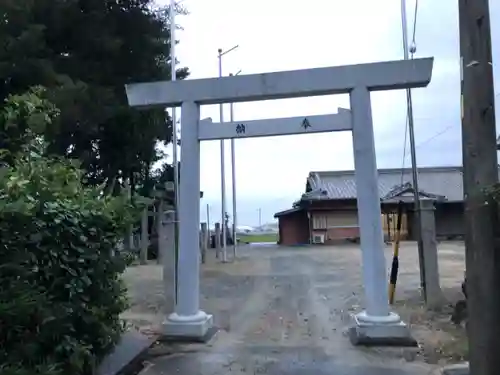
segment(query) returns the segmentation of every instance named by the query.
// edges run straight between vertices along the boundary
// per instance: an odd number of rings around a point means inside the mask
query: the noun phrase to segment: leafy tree
[[[168,9],[155,7],[152,0],[5,0],[0,3],[0,73],[0,101],[11,94],[22,93],[34,85],[42,85],[48,88],[47,96],[61,111],[59,118],[46,129],[45,135],[51,152],[80,160],[90,184],[108,183],[108,187],[116,186],[125,178],[132,179],[132,186],[143,183],[149,178],[150,168],[160,157],[156,149],[157,142],[170,143],[172,130],[171,120],[163,110],[138,111],[128,107],[124,90],[125,83],[170,79],[170,36],[167,15]],[[188,74],[188,70],[183,68],[177,71],[177,79],[184,79]]]

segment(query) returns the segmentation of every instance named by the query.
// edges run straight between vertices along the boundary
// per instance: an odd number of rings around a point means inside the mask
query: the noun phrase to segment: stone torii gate
[[[211,133],[206,124],[200,124],[200,105],[204,105],[338,94],[349,94],[351,111],[355,171],[362,257],[362,268],[366,309],[353,317],[353,326],[350,331],[350,337],[353,344],[407,342],[410,337],[409,331],[398,315],[390,311],[388,302],[387,275],[383,238],[370,92],[428,86],[432,76],[433,58],[406,60],[344,66],[204,79],[130,84],[125,87],[130,107],[182,107],[182,122],[181,135],[183,143],[181,150],[183,166],[181,170],[179,216],[180,224],[178,278],[178,300],[174,313],[169,315],[164,325],[164,333],[169,336],[198,339],[204,337],[212,326],[214,318],[199,309],[199,240],[200,136],[207,140]],[[222,123],[210,139],[216,139],[227,132],[241,132],[242,128],[229,127],[225,130]],[[282,133],[273,134],[287,134],[284,128]],[[245,126],[245,132],[251,128]]]

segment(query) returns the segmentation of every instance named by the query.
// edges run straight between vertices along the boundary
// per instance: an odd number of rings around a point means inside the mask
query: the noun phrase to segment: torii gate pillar
[[[354,153],[363,268],[363,278],[366,300],[366,310],[353,316],[353,327],[349,330],[352,344],[390,344],[415,345],[408,329],[397,314],[390,312],[388,301],[387,278],[388,271],[384,255],[384,249],[373,126],[370,97],[370,91],[376,91],[427,86],[431,79],[433,58],[420,59],[271,73],[226,77],[222,78],[133,84],[126,87],[129,105],[139,107],[157,107],[182,106],[182,141],[181,155],[183,164],[180,181],[180,245],[178,271],[178,303],[174,313],[167,318],[164,326],[166,335],[199,339],[206,335],[212,325],[212,317],[199,309],[199,243],[198,239],[199,219],[200,159],[199,105],[337,94],[350,94]]]
[[[405,323],[401,321],[400,316],[389,310],[387,267],[384,252],[384,245],[377,171],[370,93],[367,88],[357,87],[350,94],[350,99],[353,123],[353,143],[357,197],[358,217],[360,228],[363,276],[366,302],[366,310],[353,316],[354,325],[349,329],[349,336],[352,344],[383,345],[389,344],[407,346],[413,346],[417,345]]]

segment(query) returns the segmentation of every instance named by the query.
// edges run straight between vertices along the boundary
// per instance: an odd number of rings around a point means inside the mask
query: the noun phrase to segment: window
[[[313,213],[313,230],[325,230],[329,228],[348,227],[354,227],[358,226],[358,221],[357,212],[353,210],[351,211],[343,210],[345,211],[333,211],[322,213]]]
[[[337,227],[354,227],[358,226],[358,222],[357,211],[351,210],[353,211],[336,211],[328,213],[327,222],[328,228]]]
[[[323,230],[327,229],[327,215],[323,214],[318,214],[314,213],[313,216],[313,228],[314,230],[323,229]]]

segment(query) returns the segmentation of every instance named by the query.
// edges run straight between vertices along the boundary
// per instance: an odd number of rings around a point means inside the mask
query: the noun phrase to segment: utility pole
[[[177,122],[176,107],[172,107],[172,132],[173,160],[175,209],[174,212],[174,246],[175,250],[174,287],[175,303],[177,303],[177,283],[178,257],[179,235],[179,174],[178,151]],[[171,80],[176,81],[176,39],[175,35],[176,25],[175,21],[176,15],[176,5],[175,0],[170,0],[169,14],[170,24],[170,47],[171,69]],[[168,115],[164,117],[168,120]]]
[[[221,213],[222,249],[222,262],[225,263],[227,262],[227,234],[225,222],[226,214],[226,195],[225,172],[225,140],[221,138],[220,143],[221,171]],[[220,48],[218,50],[218,68],[219,78],[223,76],[222,63],[222,57],[227,54],[233,51],[239,47],[239,45],[236,45],[228,50],[224,51]],[[223,103],[219,103],[219,119],[220,123],[224,123],[224,112]]]
[[[231,138],[230,142],[231,148],[231,157],[232,179],[232,198],[233,220],[232,230],[233,248],[233,260],[236,259],[237,249],[236,233],[237,229],[237,200],[236,191],[237,193],[236,184],[236,176],[235,153],[235,139]],[[230,122],[234,122],[234,104],[230,102]],[[237,73],[229,75],[231,76],[238,76],[241,72],[241,68]]]
[[[412,178],[414,205],[414,232],[417,239],[418,256],[419,262],[421,289],[425,301],[427,302],[426,267],[425,255],[422,238],[421,206],[418,179],[418,168],[417,164],[415,140],[413,107],[412,94],[411,89],[406,89],[407,109],[407,115],[409,135],[411,160],[412,166]],[[401,0],[401,9],[402,35],[404,59],[406,60],[410,59],[410,51],[412,59],[416,48],[412,40],[411,52],[408,40],[408,31],[406,11],[406,0]],[[416,3],[415,14],[417,18],[417,7],[418,3]]]
[[[459,0],[460,45],[462,81],[462,121],[463,169],[465,212],[466,278],[468,319],[469,357],[470,373],[474,375],[495,375],[499,373],[500,365],[500,293],[496,291],[500,284],[500,254],[498,205],[487,196],[484,189],[490,187],[498,182],[498,170],[497,161],[491,38],[489,10],[488,0]]]

